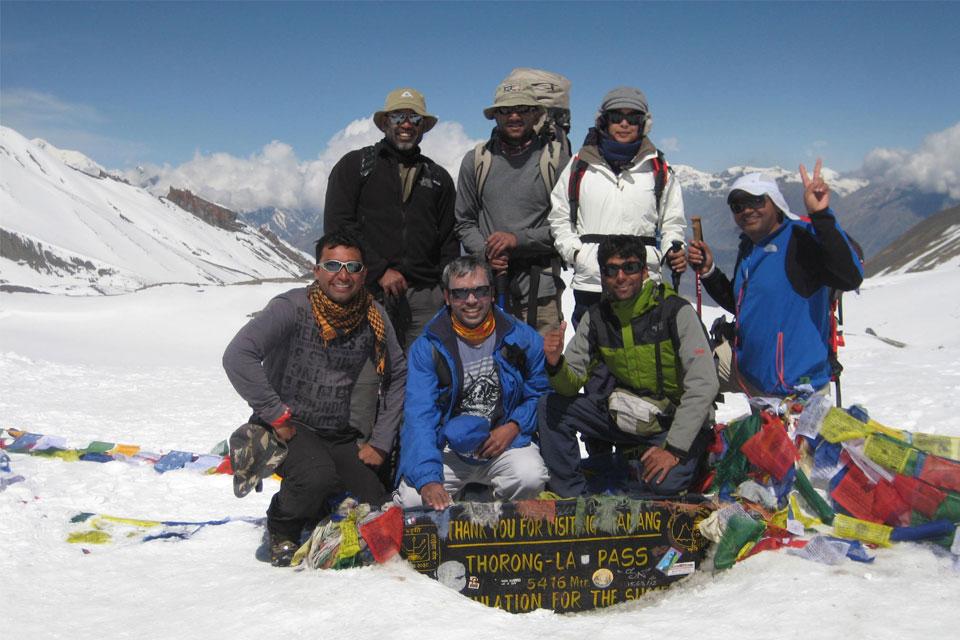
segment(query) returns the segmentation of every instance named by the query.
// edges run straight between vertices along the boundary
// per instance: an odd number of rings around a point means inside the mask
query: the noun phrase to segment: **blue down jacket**
[[[439,311],[410,347],[403,422],[400,434],[400,459],[397,475],[419,491],[426,483],[443,481],[442,452],[447,442],[443,427],[455,415],[462,388],[463,372],[449,311],[446,307]],[[509,447],[514,448],[530,445],[536,434],[536,409],[539,397],[550,389],[544,366],[543,340],[536,331],[494,306],[496,342],[494,353],[501,386],[501,401],[491,421],[493,427],[512,421],[519,425],[520,432]],[[439,363],[441,359],[446,365],[446,371]]]

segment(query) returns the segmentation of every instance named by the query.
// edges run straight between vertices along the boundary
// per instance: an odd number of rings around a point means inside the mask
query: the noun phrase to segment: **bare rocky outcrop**
[[[35,271],[47,273],[66,273],[75,274],[81,272],[97,273],[97,268],[92,262],[75,257],[66,259],[44,248],[43,244],[0,227],[0,256],[9,260],[26,265]],[[100,269],[100,275],[106,275],[110,270]]]
[[[235,232],[242,230],[242,224],[237,221],[237,214],[228,209],[205,200],[188,190],[182,190],[171,187],[166,197],[171,202],[191,213],[208,224],[216,227]]]
[[[269,229],[266,225],[262,225],[259,229],[259,233],[265,237],[271,244],[275,251],[304,269],[305,273],[309,274],[313,267],[312,261],[305,258],[303,254],[293,249],[278,238],[278,236]]]

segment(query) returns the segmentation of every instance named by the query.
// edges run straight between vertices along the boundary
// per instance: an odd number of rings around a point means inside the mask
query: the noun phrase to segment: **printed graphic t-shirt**
[[[477,415],[494,421],[500,402],[501,389],[498,372],[493,356],[496,337],[495,333],[475,346],[458,338],[457,342],[459,354],[463,366],[464,376],[463,390],[458,414]]]

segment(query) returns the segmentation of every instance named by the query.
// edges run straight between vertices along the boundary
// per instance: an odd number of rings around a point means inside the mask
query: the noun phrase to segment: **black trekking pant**
[[[327,500],[347,491],[361,502],[379,506],[386,500],[386,492],[375,471],[359,460],[356,436],[326,437],[302,426],[288,443],[288,454],[276,472],[282,477],[280,489],[273,497],[267,512],[267,524],[270,534],[297,541],[304,526],[313,526],[329,511]]]
[[[601,300],[602,294],[598,292],[574,289],[573,292],[575,301],[575,305],[571,319],[574,330],[576,329],[582,317],[589,309],[593,305],[598,304]]]
[[[549,489],[563,497],[577,497],[587,493],[586,483],[581,467],[580,449],[577,440],[578,432],[587,438],[609,443],[627,445],[662,446],[667,437],[667,431],[647,438],[627,433],[618,428],[610,416],[603,399],[582,395],[572,397],[549,393],[541,397],[538,412],[541,455],[549,471]],[[675,496],[686,491],[695,479],[709,442],[710,430],[702,429],[691,447],[689,456],[671,469],[661,483],[640,481],[640,490],[645,493],[666,497]]]

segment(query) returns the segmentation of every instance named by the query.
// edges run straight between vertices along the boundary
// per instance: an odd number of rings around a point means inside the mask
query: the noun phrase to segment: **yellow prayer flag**
[[[835,443],[851,439],[864,438],[868,434],[869,430],[866,424],[851,416],[843,410],[833,407],[828,412],[824,419],[820,433],[828,442]]]
[[[856,539],[864,542],[876,544],[883,546],[890,546],[890,538],[893,528],[889,526],[862,520],[841,514],[837,514],[833,524],[834,534],[839,537]]]

